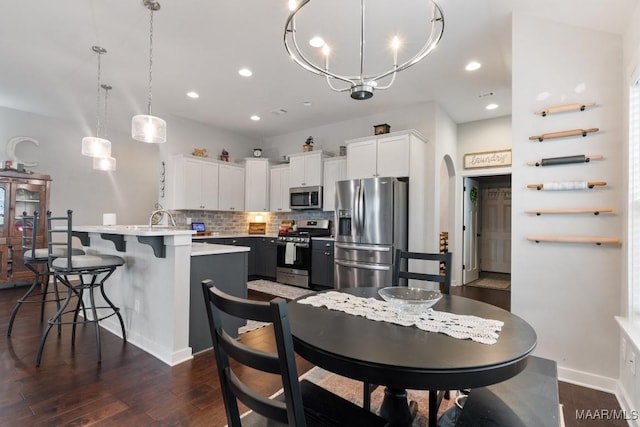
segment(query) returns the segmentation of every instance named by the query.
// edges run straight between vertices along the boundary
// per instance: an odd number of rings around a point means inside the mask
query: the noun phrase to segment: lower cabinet
[[[312,239],[311,270],[311,284],[315,286],[333,288],[334,286],[334,242],[325,240]]]
[[[276,276],[277,262],[277,254],[276,237],[261,237],[259,238],[253,238],[255,241],[255,274],[256,276],[275,280]]]
[[[206,279],[211,279],[215,285],[228,294],[242,298],[247,298],[247,260],[249,252],[237,252],[237,253],[191,256],[190,288],[189,333],[189,343],[194,354],[212,347],[212,343],[201,286],[201,282]],[[245,325],[243,320],[232,316],[224,315],[222,322],[224,330],[233,337],[238,337],[238,327]]]
[[[248,237],[226,238],[211,238],[200,240],[201,242],[208,243],[226,245],[243,246],[251,248],[248,254],[247,267],[249,277],[256,277],[272,279],[276,279],[277,250],[275,237],[268,237]]]

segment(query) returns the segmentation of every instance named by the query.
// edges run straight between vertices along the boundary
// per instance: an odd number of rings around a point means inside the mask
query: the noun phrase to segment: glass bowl
[[[378,290],[379,295],[392,306],[396,308],[401,314],[410,314],[414,315],[423,313],[431,307],[442,298],[441,292],[437,291],[419,288],[412,288],[400,286],[394,287],[386,287]]]

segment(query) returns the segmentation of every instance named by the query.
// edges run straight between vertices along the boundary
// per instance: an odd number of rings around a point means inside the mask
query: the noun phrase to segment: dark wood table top
[[[392,387],[412,389],[461,389],[489,385],[503,381],[516,375],[526,367],[528,356],[536,346],[536,334],[532,327],[521,318],[495,306],[459,296],[446,295],[432,308],[437,311],[476,316],[503,321],[504,325],[495,344],[489,345],[467,340],[457,339],[443,334],[427,332],[416,328],[375,321],[322,307],[315,307],[293,301],[288,305],[291,328],[296,352],[316,365],[338,374],[355,379]],[[377,297],[377,288],[351,288],[338,291],[364,297]]]

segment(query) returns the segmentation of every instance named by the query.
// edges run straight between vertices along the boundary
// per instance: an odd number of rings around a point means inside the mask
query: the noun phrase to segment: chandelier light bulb
[[[112,171],[116,171],[116,159],[112,157],[107,157],[103,158],[93,158],[93,170]]]
[[[322,37],[316,36],[309,40],[309,42],[310,46],[317,48],[323,47],[325,44],[325,42]]]
[[[289,10],[292,11],[297,7],[297,2],[294,0],[289,0],[288,5]]]
[[[328,57],[330,53],[331,50],[328,44],[325,43],[322,47],[322,51],[323,55],[324,55]]]
[[[392,48],[396,51],[399,49],[400,45],[400,41],[398,37],[396,36],[394,36],[391,44]]]

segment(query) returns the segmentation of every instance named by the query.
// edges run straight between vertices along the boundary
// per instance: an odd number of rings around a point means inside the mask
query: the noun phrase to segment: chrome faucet
[[[171,225],[176,228],[176,223],[174,218],[172,214],[168,210],[162,209],[158,209],[153,211],[150,215],[149,220],[149,228],[151,229],[153,226],[153,217],[157,214],[162,214],[166,213],[171,221]]]

